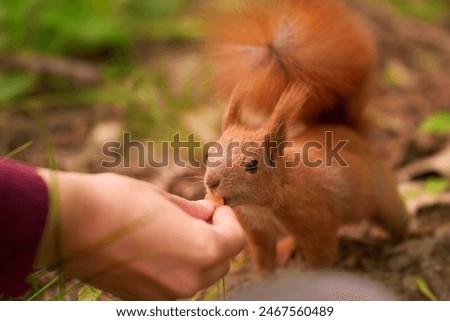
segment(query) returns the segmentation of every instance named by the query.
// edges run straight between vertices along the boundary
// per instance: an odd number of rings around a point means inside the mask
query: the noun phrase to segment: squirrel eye
[[[245,168],[246,171],[251,173],[255,173],[257,170],[259,164],[258,160],[254,159],[247,163],[247,164]]]

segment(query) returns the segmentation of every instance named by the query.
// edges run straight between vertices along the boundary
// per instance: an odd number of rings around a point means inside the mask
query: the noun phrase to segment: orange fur
[[[222,13],[211,23],[209,51],[214,60],[216,79],[214,83],[222,96],[228,97],[237,83],[250,88],[245,98],[244,108],[252,113],[260,112],[266,116],[270,115],[282,93],[291,83],[296,82],[312,90],[304,106],[303,112],[297,115],[297,120],[305,124],[328,123],[338,123],[359,129],[368,85],[370,84],[375,62],[374,42],[357,16],[337,0],[277,0],[273,1],[253,1],[237,12]]]
[[[360,135],[350,128],[340,125],[311,125],[297,135],[291,132],[289,124],[294,110],[303,108],[301,101],[306,102],[309,93],[297,84],[287,89],[279,100],[268,123],[260,129],[249,129],[242,125],[236,116],[240,105],[233,102],[242,101],[234,94],[229,107],[235,111],[227,113],[227,122],[219,142],[225,151],[235,141],[241,148],[252,141],[247,150],[235,148],[220,155],[211,154],[208,160],[217,165],[206,167],[205,184],[208,190],[223,198],[226,205],[235,208],[238,218],[248,237],[258,270],[262,273],[274,270],[277,259],[277,239],[290,234],[305,260],[312,266],[327,266],[336,261],[338,254],[338,230],[341,224],[358,222],[367,219],[376,219],[396,237],[404,236],[408,227],[409,218],[392,178],[380,160]],[[346,142],[340,153],[347,166],[335,160],[328,163],[327,143],[333,147],[341,141]],[[294,167],[285,165],[300,151],[305,159]],[[269,136],[280,148],[269,152],[263,147]],[[256,159],[259,163],[256,169],[248,168]],[[332,132],[332,141],[326,141],[326,132]],[[284,142],[291,142],[292,146],[283,145]],[[321,161],[317,166],[310,163]],[[306,146],[310,146],[306,155]]]
[[[377,218],[394,236],[401,237],[407,232],[409,218],[390,173],[357,132],[362,132],[363,110],[375,63],[375,53],[373,41],[356,15],[337,0],[275,0],[271,1],[257,1],[255,5],[248,5],[239,12],[222,15],[211,27],[212,41],[209,48],[216,60],[216,84],[222,94],[231,98],[223,123],[223,133],[219,140],[224,149],[223,155],[211,154],[208,159],[213,163],[219,160],[219,165],[206,167],[205,182],[206,190],[223,198],[226,205],[233,207],[248,237],[258,270],[263,273],[274,269],[277,261],[284,262],[289,256],[293,243],[301,252],[305,260],[313,266],[326,266],[332,264],[338,256],[338,230],[341,224]],[[333,141],[347,141],[341,155],[349,167],[337,163],[312,166],[303,162],[292,168],[284,165],[312,142],[316,147],[309,148],[309,160],[326,162],[328,156],[325,150],[317,147],[326,145],[326,132],[333,133]],[[250,125],[244,114],[254,118],[259,111],[268,122],[257,126]],[[280,148],[269,150],[262,145],[276,142]],[[233,142],[248,148],[226,150]],[[278,243],[279,252],[277,257],[277,242],[287,236],[292,242]],[[294,133],[295,126],[303,129]],[[286,146],[284,142],[291,142],[292,146]]]

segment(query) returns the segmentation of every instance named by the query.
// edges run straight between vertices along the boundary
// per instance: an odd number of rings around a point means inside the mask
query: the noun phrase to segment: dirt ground
[[[381,81],[374,87],[368,113],[375,124],[371,137],[376,149],[394,170],[412,218],[411,231],[407,239],[399,244],[392,245],[375,230],[367,240],[344,238],[341,243],[341,256],[336,269],[364,276],[380,282],[392,290],[403,300],[427,300],[431,298],[418,283],[425,284],[438,300],[450,300],[450,193],[448,189],[438,196],[427,195],[424,189],[425,179],[431,176],[450,177],[450,137],[418,134],[417,128],[424,119],[435,112],[450,109],[450,25],[436,25],[409,19],[394,14],[386,9],[355,0],[351,3],[366,19],[377,40],[379,51],[379,72]],[[52,139],[59,168],[65,170],[103,171],[99,166],[101,158],[99,132],[104,139],[114,136],[120,126],[121,111],[116,112],[89,109],[82,106],[70,106],[70,108],[52,109],[52,113],[39,115]],[[40,166],[46,165],[46,141],[38,133],[41,128],[27,113],[20,112],[12,114],[0,114],[0,156],[33,139],[35,143],[15,158]],[[131,168],[115,170],[120,173],[154,182],[175,193],[194,199],[203,197],[204,190],[196,172],[193,179],[192,171],[170,168],[165,172],[148,169]],[[254,277],[251,266],[251,259],[244,255],[234,267],[226,280],[226,287],[232,288],[237,284]],[[165,49],[167,54],[195,56],[199,48],[190,46],[171,53],[172,48]],[[205,298],[210,291],[206,291],[198,298]],[[211,132],[218,134],[216,126]],[[416,191],[413,198],[410,190]]]
[[[450,166],[449,147],[449,137],[429,137],[417,133],[417,128],[421,121],[432,113],[442,110],[450,110],[450,31],[449,25],[440,27],[392,16],[389,12],[354,1],[355,5],[367,18],[379,44],[379,61],[380,69],[395,65],[409,75],[409,80],[399,87],[395,88],[378,85],[374,91],[369,110],[375,114],[383,114],[379,123],[388,123],[392,121],[397,124],[390,128],[379,125],[374,136],[375,143],[381,154],[395,170],[399,181],[400,190],[404,192],[412,185],[420,185],[427,176],[434,175],[447,177]],[[394,246],[381,243],[351,243],[344,245],[344,259],[337,265],[347,269],[361,271],[391,288],[404,300],[422,300],[426,299],[415,284],[418,278],[423,278],[439,300],[450,300],[450,207],[448,191],[438,198],[423,200],[428,197],[404,198],[413,218],[410,236],[406,241]],[[440,62],[438,68],[430,67],[425,56],[432,57]],[[436,166],[436,158],[440,165]]]

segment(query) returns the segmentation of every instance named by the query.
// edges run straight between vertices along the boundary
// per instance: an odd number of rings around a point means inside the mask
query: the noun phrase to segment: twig
[[[39,54],[19,53],[21,54],[7,55],[0,55],[0,69],[8,70],[11,69],[20,69],[28,72],[40,74],[50,74],[70,79],[74,82],[82,84],[91,84],[91,85],[100,83],[102,79],[98,66],[88,62],[80,60],[50,56]]]

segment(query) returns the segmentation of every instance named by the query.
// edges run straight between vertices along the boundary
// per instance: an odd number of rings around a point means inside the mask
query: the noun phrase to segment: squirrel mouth
[[[224,200],[224,205],[226,205],[232,208],[237,207],[235,206],[241,205],[235,201],[238,201],[235,198],[231,197],[225,197],[223,198]]]

